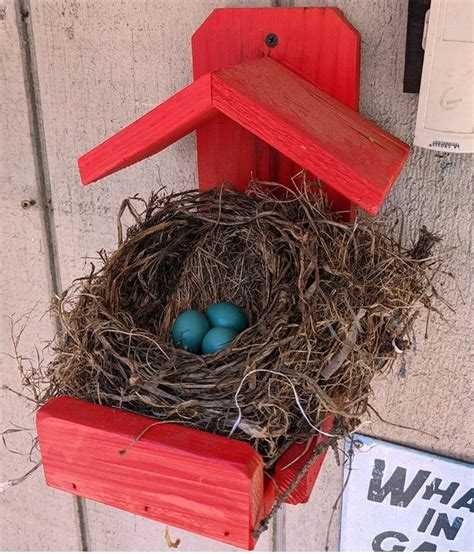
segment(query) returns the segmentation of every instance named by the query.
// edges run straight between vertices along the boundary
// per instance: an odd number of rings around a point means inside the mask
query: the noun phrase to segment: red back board
[[[360,51],[360,35],[345,18],[340,10],[332,8],[226,8],[214,10],[192,37],[194,79],[213,71],[266,56],[286,65],[305,79],[354,110],[358,110],[359,100]],[[250,177],[277,182],[287,185],[291,185],[291,179],[301,168],[250,132],[223,115],[219,115],[197,129],[197,143],[199,178],[200,187],[204,189],[212,188],[225,180],[244,191],[248,185]],[[336,210],[348,210],[351,202],[335,191],[327,188],[327,192]],[[270,32],[277,37],[277,44],[273,47],[267,46],[265,39]],[[279,84],[275,82],[271,84],[276,88]]]

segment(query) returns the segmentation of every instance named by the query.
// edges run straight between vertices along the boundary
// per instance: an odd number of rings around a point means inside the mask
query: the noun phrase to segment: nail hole
[[[146,511],[147,513],[150,509],[150,507],[148,506],[144,506],[145,513]]]
[[[228,537],[230,534],[228,531],[225,531],[224,534],[224,536]]]
[[[27,209],[35,205],[36,203],[37,202],[33,199],[29,199],[31,200],[24,200],[21,202],[21,206],[23,209]]]
[[[72,483],[72,487],[75,491],[77,488],[77,487],[75,483]]]
[[[272,33],[268,33],[266,37],[265,38],[265,44],[270,48],[274,48],[278,43],[278,38],[276,34]]]

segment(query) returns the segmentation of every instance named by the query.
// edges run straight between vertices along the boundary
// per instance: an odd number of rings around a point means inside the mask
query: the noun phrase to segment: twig
[[[257,540],[261,534],[268,529],[269,523],[272,518],[281,506],[286,501],[296,488],[303,478],[318,456],[324,452],[328,448],[337,442],[340,437],[335,436],[325,439],[316,446],[312,454],[305,463],[301,470],[297,475],[288,488],[274,504],[270,512],[260,523],[258,527],[252,532],[252,536]]]

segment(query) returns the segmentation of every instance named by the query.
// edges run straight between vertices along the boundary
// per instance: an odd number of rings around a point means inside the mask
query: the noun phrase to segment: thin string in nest
[[[190,191],[167,195],[153,194],[140,215],[132,198],[124,202],[121,212],[130,207],[137,223],[128,229],[117,250],[109,255],[102,253],[103,266],[75,282],[54,305],[65,331],[55,344],[55,357],[43,371],[27,377],[40,405],[56,395],[67,395],[163,420],[181,421],[183,425],[248,441],[260,452],[268,468],[293,441],[305,441],[315,434],[328,414],[338,415],[345,433],[352,431],[366,411],[372,377],[391,366],[398,352],[409,347],[413,324],[420,308],[431,311],[437,294],[432,282],[441,265],[430,253],[438,238],[423,228],[417,243],[410,248],[401,247],[383,221],[363,217],[346,223],[330,212],[326,199],[309,185],[277,195],[255,182],[245,194],[224,186],[207,192]],[[198,355],[174,348],[170,338],[173,321],[185,309],[205,310],[211,303],[233,302],[245,310],[250,324],[227,349],[211,355]]]

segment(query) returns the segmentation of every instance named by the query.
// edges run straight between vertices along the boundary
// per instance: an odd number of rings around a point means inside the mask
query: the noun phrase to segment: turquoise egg
[[[207,332],[207,333],[204,337],[202,343],[202,350],[203,354],[208,354],[217,352],[222,350],[229,346],[238,334],[238,333],[235,329],[228,327],[214,327]]]
[[[200,352],[202,342],[204,337],[210,328],[209,322],[203,313],[195,310],[191,310],[181,313],[176,319],[172,329],[172,337],[174,346],[192,352],[196,353]]]
[[[212,327],[229,327],[234,329],[239,332],[243,331],[248,325],[248,320],[244,311],[236,305],[231,303],[217,303],[210,306],[205,313]]]

